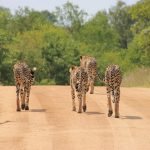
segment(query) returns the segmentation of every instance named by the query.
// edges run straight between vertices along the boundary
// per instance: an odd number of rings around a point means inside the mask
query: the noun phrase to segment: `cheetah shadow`
[[[87,115],[100,115],[105,113],[95,112],[97,111],[93,112],[86,112]]]
[[[12,122],[13,121],[3,121],[5,122],[0,122],[0,126],[1,125]]]
[[[140,119],[144,119],[142,117],[136,116],[121,116],[121,119],[128,119],[133,120]]]
[[[30,109],[30,112],[46,112],[46,109]]]

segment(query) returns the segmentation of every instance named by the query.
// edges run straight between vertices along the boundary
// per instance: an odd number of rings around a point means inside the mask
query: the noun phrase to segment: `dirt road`
[[[110,118],[107,117],[107,99],[104,87],[96,87],[94,95],[87,94],[87,112],[80,114],[72,111],[71,103],[70,86],[33,86],[31,91],[30,104],[30,111],[16,112],[15,91],[15,87],[1,87],[0,88],[0,150],[150,150],[150,89],[142,88],[121,88],[121,94],[120,111],[121,117],[118,119],[113,116]]]

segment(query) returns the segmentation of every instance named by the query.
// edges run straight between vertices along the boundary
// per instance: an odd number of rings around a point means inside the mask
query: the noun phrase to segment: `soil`
[[[107,99],[105,87],[95,87],[95,94],[87,94],[87,112],[80,114],[72,111],[72,104],[70,90],[70,86],[33,86],[31,90],[29,111],[16,112],[16,94],[14,86],[0,86],[0,150],[71,150],[150,150],[150,88],[121,88],[120,113],[120,118],[115,118],[113,113],[112,117],[107,117]],[[77,105],[78,107],[78,100],[76,100]]]

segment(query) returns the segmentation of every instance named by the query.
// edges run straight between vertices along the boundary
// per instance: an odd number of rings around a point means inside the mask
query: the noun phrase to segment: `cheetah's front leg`
[[[90,82],[90,94],[94,94],[94,81],[92,79]]]
[[[29,102],[30,90],[31,87],[28,87],[27,90],[27,95],[25,105],[25,110],[29,110]]]
[[[75,90],[73,89],[71,90],[72,102],[72,111],[76,111],[75,100]]]
[[[21,110],[20,107],[19,94],[20,89],[20,85],[18,83],[16,86],[16,97],[17,109],[16,111],[20,111]]]
[[[24,92],[23,97],[21,103],[21,109],[24,110],[25,108],[25,101],[27,90],[25,86],[24,88]]]
[[[107,92],[108,104],[107,103],[108,107],[108,117],[111,117],[113,113],[111,99],[111,91],[109,87],[106,88]]]
[[[119,108],[120,94],[120,88],[119,88],[115,90],[115,118],[119,118]]]
[[[86,93],[84,93],[83,96],[83,111],[85,112],[87,108],[86,105]]]
[[[77,96],[78,98],[79,104],[79,108],[78,113],[82,113],[82,96],[81,92],[78,92]]]

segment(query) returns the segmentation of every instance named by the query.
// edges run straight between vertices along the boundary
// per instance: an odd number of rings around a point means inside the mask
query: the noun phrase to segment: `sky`
[[[78,5],[80,8],[81,9],[85,10],[88,14],[92,16],[92,15],[96,14],[99,10],[108,10],[110,7],[115,6],[118,0],[0,0],[0,6],[2,6],[10,9],[12,12],[13,13],[20,7],[24,7],[26,6],[35,10],[39,10],[39,11],[43,10],[47,10],[51,12],[55,10],[56,6],[61,6],[68,1],[73,3],[74,4]],[[128,5],[130,5],[135,4],[135,3],[140,0],[121,0],[123,1]]]

